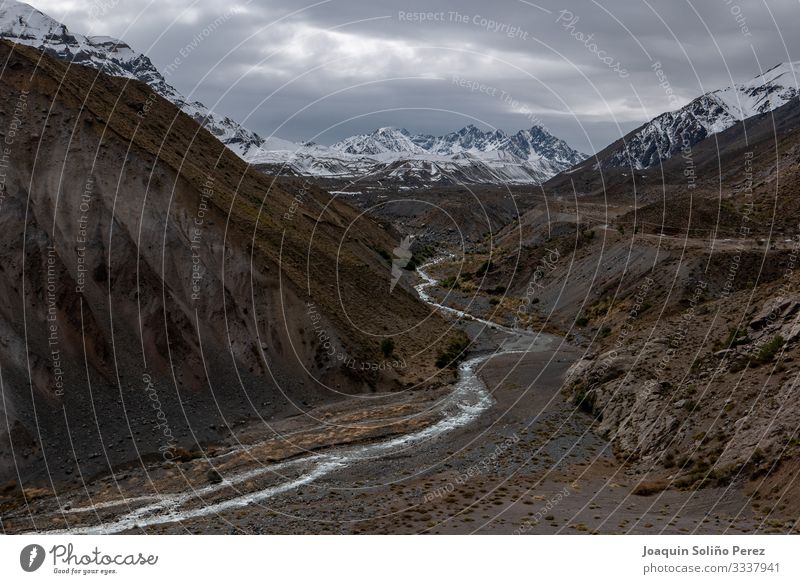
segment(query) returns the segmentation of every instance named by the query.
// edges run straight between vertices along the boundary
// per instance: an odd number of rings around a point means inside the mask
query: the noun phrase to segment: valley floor
[[[422,442],[389,451],[354,464],[322,468],[314,454],[292,458],[287,442],[299,452],[322,452],[323,445],[365,444],[416,431],[436,422],[435,409],[451,389],[380,396],[369,404],[342,403],[312,412],[324,424],[310,424],[311,415],[272,428],[281,438],[260,440],[251,448],[235,447],[212,454],[211,463],[224,476],[239,476],[233,485],[220,485],[205,458],[121,473],[113,480],[107,477],[89,483],[84,490],[43,498],[3,518],[6,532],[40,531],[150,533],[745,533],[780,531],[780,526],[760,524],[752,515],[746,496],[736,487],[664,492],[649,496],[631,494],[640,480],[617,465],[606,442],[593,432],[593,419],[566,402],[559,389],[565,371],[581,352],[551,334],[532,338],[484,328],[478,351],[532,349],[527,352],[505,354],[486,360],[478,372],[493,397],[493,404],[472,422]],[[184,493],[182,500],[173,496],[178,490]],[[483,325],[473,322],[466,325],[474,329]]]
[[[413,451],[349,468],[303,488],[301,493],[286,494],[264,506],[190,524],[162,526],[157,532],[178,533],[187,529],[207,533],[499,533],[740,533],[770,530],[753,519],[746,498],[739,490],[707,489],[695,493],[672,491],[646,497],[631,494],[638,477],[627,475],[615,462],[607,442],[592,433],[592,419],[565,402],[559,391],[562,375],[579,352],[554,337],[547,351],[502,356],[488,361],[481,373],[496,402],[479,420]]]

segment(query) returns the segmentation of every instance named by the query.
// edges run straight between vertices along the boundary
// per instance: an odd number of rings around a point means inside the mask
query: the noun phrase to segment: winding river
[[[178,522],[216,514],[253,505],[312,482],[341,469],[401,451],[471,423],[492,405],[493,401],[488,389],[478,376],[479,365],[496,356],[545,349],[549,343],[548,338],[540,338],[526,331],[514,330],[437,303],[427,290],[438,282],[428,274],[427,269],[447,258],[440,258],[419,267],[417,271],[423,281],[415,287],[421,299],[438,310],[450,315],[475,321],[489,327],[514,335],[510,343],[505,343],[502,350],[469,358],[458,366],[459,378],[452,391],[439,405],[441,419],[436,423],[415,432],[375,443],[351,447],[336,448],[324,453],[317,453],[227,476],[219,483],[158,496],[120,499],[86,507],[78,507],[60,511],[66,514],[87,513],[104,508],[140,506],[107,523],[48,532],[67,534],[108,534],[160,524]],[[297,475],[264,489],[208,504],[201,503],[206,497],[270,473],[280,476],[288,472]]]

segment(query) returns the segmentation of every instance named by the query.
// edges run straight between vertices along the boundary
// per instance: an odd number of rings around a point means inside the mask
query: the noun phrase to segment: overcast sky
[[[331,0],[319,2],[298,0],[162,0],[34,0],[31,4],[67,25],[75,33],[116,36],[150,57],[179,91],[267,136],[330,143],[345,136],[384,126],[401,126],[413,132],[440,134],[469,124],[515,131],[538,123],[584,152],[593,153],[652,116],[684,104],[702,93],[748,79],[780,62],[800,59],[800,0],[641,0],[530,2],[519,0]],[[415,13],[430,13],[420,20]]]

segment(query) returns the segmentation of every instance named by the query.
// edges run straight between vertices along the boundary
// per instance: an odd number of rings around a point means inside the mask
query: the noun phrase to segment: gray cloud
[[[780,62],[800,59],[800,42],[794,29],[800,8],[796,0],[608,1],[529,2],[512,0],[490,3],[475,0],[371,1],[335,0],[301,3],[296,0],[234,0],[225,4],[208,0],[164,0],[148,4],[118,0],[98,0],[70,3],[59,0],[45,0],[33,4],[77,32],[117,36],[148,55],[162,71],[179,60],[168,80],[180,90],[265,135],[330,142],[347,135],[386,125],[404,126],[413,131],[439,133],[473,123],[513,130],[539,123],[586,152],[597,150],[652,116],[675,107],[651,67],[659,61],[672,89],[682,104],[704,92],[746,80]],[[435,13],[435,19],[411,20],[412,13]],[[465,87],[468,81],[485,87]]]

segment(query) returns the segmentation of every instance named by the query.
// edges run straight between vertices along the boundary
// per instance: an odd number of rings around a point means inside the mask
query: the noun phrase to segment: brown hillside
[[[411,386],[433,372],[440,336],[449,329],[417,299],[405,277],[390,295],[391,268],[385,258],[401,239],[323,191],[298,180],[280,184],[248,167],[198,124],[141,83],[109,76],[50,58],[32,49],[1,41],[0,46],[0,140],[4,141],[0,203],[0,346],[6,427],[0,434],[0,484],[85,477],[140,458],[157,457],[178,447],[192,449],[230,434],[228,428],[250,418],[287,416],[342,395]],[[394,361],[402,359],[406,367],[374,367],[387,361],[379,346],[388,336],[394,340]]]

